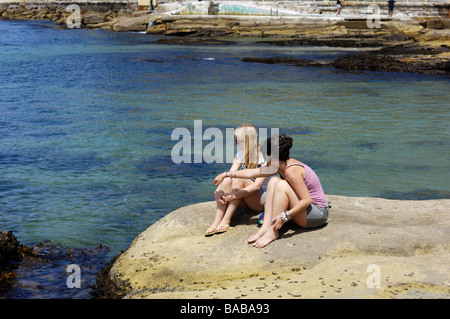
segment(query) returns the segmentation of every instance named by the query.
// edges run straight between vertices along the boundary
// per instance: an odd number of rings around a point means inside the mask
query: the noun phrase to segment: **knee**
[[[277,184],[281,181],[282,181],[280,177],[275,176],[270,179],[268,184],[267,187],[268,191],[270,189],[275,189]]]
[[[215,193],[228,192],[229,192],[231,188],[232,182],[230,178],[225,178],[220,185],[219,185],[215,191]]]
[[[232,187],[232,189],[239,189],[243,188],[244,184],[244,181],[241,179],[233,179],[231,183]]]
[[[222,188],[227,188],[231,186],[232,184],[232,179],[228,177],[224,179],[221,184]]]
[[[281,191],[285,191],[291,188],[290,184],[286,181],[285,180],[281,180],[276,184],[276,188],[275,188],[278,192],[279,190]]]

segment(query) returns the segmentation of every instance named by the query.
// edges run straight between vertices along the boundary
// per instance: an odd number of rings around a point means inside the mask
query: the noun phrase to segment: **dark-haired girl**
[[[319,179],[313,170],[307,165],[289,156],[289,151],[292,146],[293,139],[281,134],[278,139],[278,143],[274,143],[270,138],[262,145],[268,166],[259,168],[222,173],[214,179],[214,184],[218,186],[229,173],[234,178],[243,178],[247,179],[274,175],[278,173],[281,177],[272,177],[268,184],[265,202],[264,221],[259,231],[248,239],[249,244],[253,242],[255,247],[262,248],[279,237],[278,230],[287,222],[291,220],[304,228],[311,228],[323,225],[328,220],[328,203]],[[277,151],[280,156],[273,156]]]

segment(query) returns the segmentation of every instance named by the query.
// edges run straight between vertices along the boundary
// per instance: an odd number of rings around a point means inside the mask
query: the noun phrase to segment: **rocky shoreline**
[[[13,2],[9,3],[0,3],[0,19],[7,20],[50,20],[62,28],[68,28],[67,20],[72,13],[72,10],[67,11],[68,4],[62,3],[16,3]],[[137,5],[118,3],[100,3],[98,4],[80,4],[81,23],[81,27],[92,27],[97,24],[112,21],[121,17],[125,17],[130,16],[137,11]]]
[[[11,230],[7,232],[0,230],[0,293],[6,291],[12,287],[14,283],[16,277],[15,270],[18,266],[18,264],[28,257],[34,258],[38,256],[33,250],[19,243],[16,237]]]
[[[400,72],[430,74],[450,75],[450,62],[448,59],[450,56],[450,48],[446,47],[439,47],[435,48],[410,44],[408,45],[398,45],[363,53],[349,54],[339,58],[331,62],[320,62],[304,59],[272,57],[274,58],[243,58],[242,61],[247,62],[273,64],[286,64],[304,67],[332,67],[343,70],[372,71]]]
[[[92,288],[99,286],[101,281],[95,279],[102,274],[101,269],[107,262],[108,248],[102,245],[95,247],[71,248],[46,240],[39,243],[21,244],[13,233],[0,230],[0,299],[25,299],[36,298],[52,299],[56,298],[79,299],[95,298],[95,294],[91,296]],[[69,274],[66,268],[71,264],[77,265],[83,270],[82,283],[82,289],[71,289],[65,284]]]
[[[318,298],[449,298],[450,292],[448,265],[450,260],[449,239],[449,200],[403,201],[377,198],[328,196],[332,206],[328,223],[323,227],[306,231],[295,225],[287,224],[281,230],[281,237],[263,249],[258,249],[246,243],[246,239],[257,230],[257,213],[241,210],[233,219],[231,229],[225,233],[206,238],[202,235],[213,217],[215,208],[214,202],[201,203],[181,208],[167,215],[138,236],[126,251],[121,254],[97,278],[95,298],[164,299],[225,298],[229,299]],[[379,270],[377,280],[373,281],[374,268]]]
[[[270,45],[287,46],[305,45],[337,47],[374,48],[379,50],[371,50],[341,57],[329,65],[344,70],[383,71],[450,75],[450,18],[440,17],[390,19],[382,18],[378,28],[369,28],[366,18],[344,18],[329,14],[308,14],[297,17],[289,16],[261,16],[206,14],[183,14],[179,12],[170,11],[172,7],[162,5],[153,11],[139,11],[136,3],[98,3],[96,4],[80,4],[81,12],[81,28],[99,28],[116,32],[138,31],[153,35],[160,35],[163,39],[157,40],[158,44],[180,44],[193,45],[232,44],[231,40],[215,40],[216,36],[231,39],[238,37],[248,37],[267,38],[263,42]],[[72,13],[66,11],[66,5],[61,3],[38,5],[0,3],[0,19],[15,20],[38,19],[52,20],[60,28],[67,28],[67,19]],[[300,66],[325,66],[325,64],[312,61],[308,63],[293,63]],[[274,59],[272,63],[285,63]]]

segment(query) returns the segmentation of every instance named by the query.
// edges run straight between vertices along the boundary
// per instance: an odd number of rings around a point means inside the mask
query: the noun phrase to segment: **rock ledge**
[[[449,270],[450,254],[449,246],[450,238],[450,200],[406,201],[371,198],[328,196],[332,204],[329,223],[320,229],[305,230],[293,225],[284,225],[281,238],[262,249],[256,249],[245,240],[257,230],[256,221],[258,216],[252,212],[244,211],[237,213],[228,232],[207,238],[202,235],[213,219],[215,202],[207,202],[181,208],[169,214],[140,234],[126,251],[119,256],[109,271],[109,279],[125,298],[340,298],[447,298],[450,294]]]

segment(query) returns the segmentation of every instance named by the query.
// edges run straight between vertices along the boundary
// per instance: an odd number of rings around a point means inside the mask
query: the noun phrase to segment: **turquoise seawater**
[[[328,68],[309,68],[241,62],[244,57],[288,56],[330,61],[339,55],[357,51],[350,49],[305,46],[279,47],[256,43],[258,39],[234,39],[237,44],[200,46],[164,45],[152,43],[159,38],[139,33],[115,33],[89,29],[55,30],[52,22],[32,21],[0,21],[0,229],[13,230],[20,242],[25,244],[49,240],[67,247],[95,247],[101,244],[109,248],[108,258],[127,248],[137,235],[163,216],[180,207],[203,201],[213,200],[213,178],[227,168],[229,164],[173,164],[170,151],[178,141],[171,141],[172,130],[183,126],[193,134],[194,120],[202,120],[203,129],[216,128],[224,130],[249,122],[260,128],[276,128],[294,138],[292,156],[310,165],[319,176],[326,193],[350,196],[367,196],[402,199],[423,199],[450,198],[449,163],[449,108],[450,94],[448,77],[378,72],[349,72]]]

